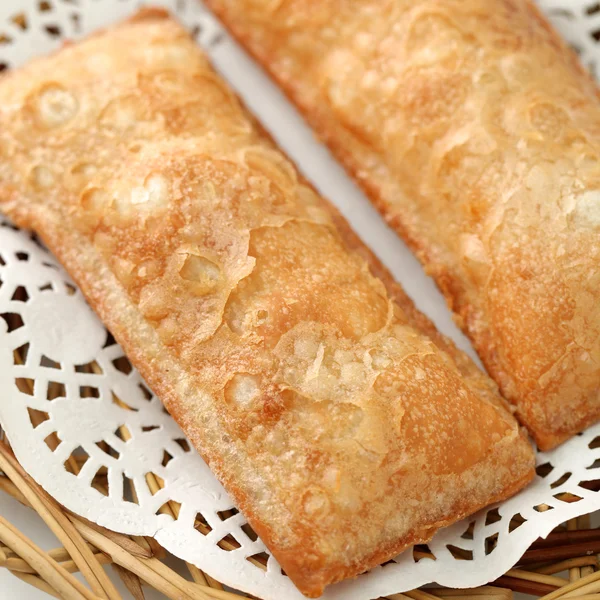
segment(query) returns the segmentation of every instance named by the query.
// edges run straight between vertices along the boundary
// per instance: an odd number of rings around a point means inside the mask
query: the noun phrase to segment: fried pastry
[[[533,476],[533,451],[490,381],[420,314],[334,210],[304,180],[249,115],[182,28],[164,13],[150,10],[121,25],[0,78],[0,206],[17,224],[36,230],[73,276],[89,301],[188,436],[298,588],[308,596],[318,596],[327,584],[355,575],[386,560],[410,545],[428,540],[436,529],[519,490]]]
[[[459,323],[471,339],[488,370],[543,450],[550,449],[600,418],[600,160],[600,111],[597,86],[530,0],[319,0],[208,0],[208,4],[277,81],[391,224],[412,248],[442,290]]]

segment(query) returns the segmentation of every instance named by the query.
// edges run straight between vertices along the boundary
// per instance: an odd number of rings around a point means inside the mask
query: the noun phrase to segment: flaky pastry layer
[[[71,273],[94,308],[199,451],[299,589],[307,595],[319,596],[325,585],[355,575],[392,557],[406,546],[429,539],[435,530],[518,490],[533,476],[533,451],[489,381],[420,314],[334,210],[309,187],[238,102],[182,28],[161,11],[145,11],[131,21],[0,78],[0,205],[18,224],[35,229]]]
[[[318,0],[207,0],[226,24],[276,79],[389,221],[411,246],[437,282],[488,369],[542,449],[551,448],[600,418],[600,160],[600,111],[597,87],[530,0]]]

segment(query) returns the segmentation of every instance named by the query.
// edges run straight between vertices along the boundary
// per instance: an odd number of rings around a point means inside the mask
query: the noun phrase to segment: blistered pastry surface
[[[436,528],[517,490],[532,476],[532,451],[490,386],[461,358],[454,360],[412,326],[419,320],[391,299],[391,286],[374,277],[361,251],[350,251],[351,235],[336,227],[331,209],[298,175],[295,169],[261,132],[180,26],[157,11],[125,24],[0,79],[0,200],[2,208],[20,224],[36,229],[69,270],[152,388],[158,393],[301,591],[315,595],[328,583],[371,567],[413,542],[429,538]]]
[[[600,172],[599,153],[600,113],[597,87],[529,0],[384,0],[306,2],[299,0],[209,0],[224,21],[274,75],[392,223],[405,236],[443,290],[486,365],[542,447],[549,448],[600,417],[600,319],[599,290]]]

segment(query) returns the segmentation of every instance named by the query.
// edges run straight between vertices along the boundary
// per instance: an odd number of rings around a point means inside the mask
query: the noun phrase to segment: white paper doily
[[[303,598],[270,556],[265,571],[247,559],[268,552],[233,506],[229,497],[194,450],[85,303],[79,291],[49,253],[30,234],[16,229],[0,217],[0,420],[22,465],[46,490],[69,509],[97,523],[123,533],[154,536],[162,546],[225,583],[268,600],[291,600]],[[430,582],[453,587],[471,587],[490,582],[511,567],[535,538],[545,535],[560,522],[600,508],[600,496],[589,483],[600,478],[600,424],[552,452],[538,455],[538,477],[525,491],[503,503],[439,532],[428,546],[435,559],[421,558],[422,553],[411,551],[357,579],[330,587],[325,599],[366,600],[411,589]],[[264,75],[250,61],[195,0],[155,0],[152,4],[169,7],[197,36],[217,65],[302,169],[340,209],[439,327],[473,355],[464,338],[454,328],[444,302],[403,244],[391,233]],[[131,14],[141,3],[134,0],[1,0],[0,5],[0,69],[18,66],[33,56],[56,49],[65,38],[75,39]],[[561,32],[581,53],[584,64],[595,73],[600,51],[600,5],[590,0],[540,0],[540,4]],[[108,472],[108,496],[91,487],[97,472]],[[86,459],[77,477],[65,470],[63,464],[72,456]],[[159,511],[168,500],[180,504],[179,517],[175,520]],[[164,479],[164,489],[152,495],[147,483],[148,473]],[[14,349],[26,354],[25,365],[15,360]],[[572,494],[570,503],[559,500],[564,491]],[[133,484],[138,502],[125,491]],[[115,396],[130,408],[117,406]],[[53,449],[57,435],[61,443]]]

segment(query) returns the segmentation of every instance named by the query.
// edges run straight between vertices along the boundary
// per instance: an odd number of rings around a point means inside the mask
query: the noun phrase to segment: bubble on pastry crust
[[[83,162],[85,163],[78,163],[70,169],[67,179],[67,184],[72,188],[79,189],[86,185],[97,171],[97,167],[91,163]]]
[[[112,262],[113,264],[113,270],[120,282],[127,286],[132,282],[134,275],[135,264],[130,260],[118,257],[115,257]]]
[[[330,501],[327,494],[323,489],[316,486],[310,486],[308,490],[304,494],[302,500],[302,506],[305,513],[310,516],[314,517],[327,512],[330,505]]]
[[[463,234],[460,238],[460,244],[463,256],[468,260],[478,263],[485,263],[487,259],[485,248],[482,242],[478,236],[473,234]]]
[[[484,284],[489,272],[489,259],[484,244],[478,236],[473,234],[462,234],[459,239],[459,247],[463,258],[462,262],[466,270],[477,284]]]
[[[389,356],[387,356],[383,351],[373,349],[368,352],[371,358],[371,365],[373,369],[378,370],[386,369],[391,365],[392,361]]]
[[[299,358],[306,360],[311,360],[315,358],[320,347],[320,343],[313,338],[307,338],[299,337],[294,340],[294,354]]]
[[[169,131],[185,137],[200,135],[221,131],[230,136],[251,133],[251,125],[245,118],[238,100],[229,87],[219,78],[210,73],[198,72],[192,75],[178,71],[160,71],[145,75],[140,75],[139,86],[143,94],[153,99],[153,104],[159,111],[166,127]],[[185,101],[173,102],[173,98],[185,98]]]
[[[140,98],[132,94],[113,99],[104,107],[99,116],[99,123],[104,127],[111,129],[122,131],[133,127],[140,122],[146,120],[147,116],[147,110]]]
[[[93,176],[96,172],[97,168],[94,164],[90,163],[78,163],[70,171],[73,176],[80,177],[86,179],[88,179]]]
[[[256,376],[246,373],[237,373],[229,380],[224,389],[224,396],[226,401],[231,404],[242,408],[246,408],[250,406],[254,400],[260,396],[260,379]]]
[[[576,167],[580,172],[592,171],[597,173],[600,169],[600,157],[589,143],[583,138],[574,138],[570,143],[570,147],[574,150],[575,154],[574,159]]]
[[[105,256],[110,256],[113,252],[116,245],[115,237],[104,231],[99,230],[94,233],[93,242],[98,251]]]
[[[169,306],[169,292],[162,282],[148,284],[141,290],[139,303],[138,306],[143,315],[148,319],[161,320],[168,316],[170,311]]]
[[[158,328],[158,333],[163,343],[167,345],[171,345],[175,340],[179,332],[179,328],[175,316],[169,315],[161,320],[160,324]]]
[[[138,277],[143,278],[148,278],[152,279],[158,276],[160,268],[159,263],[153,260],[148,260],[140,264],[138,268],[137,273]]]
[[[405,36],[405,47],[407,52],[411,54],[412,63],[431,64],[436,64],[450,57],[462,55],[465,51],[459,49],[467,43],[463,33],[448,19],[432,12],[421,12],[411,23]]]
[[[193,283],[195,293],[202,294],[208,293],[216,287],[221,277],[221,270],[217,264],[203,256],[192,253],[186,253],[186,257],[179,271],[180,278]]]
[[[123,217],[130,217],[137,214],[144,218],[151,216],[156,216],[158,210],[162,210],[168,207],[170,198],[169,181],[163,176],[159,174],[151,174],[145,180],[144,185],[135,187],[130,191],[126,190],[115,193],[113,205],[119,215]]]
[[[254,312],[253,324],[255,327],[259,327],[267,322],[269,317],[269,311],[265,309],[259,309]]]
[[[39,165],[32,168],[30,175],[30,180],[33,186],[39,189],[45,189],[50,188],[54,184],[55,180],[53,172],[47,167],[43,165]]]
[[[547,139],[555,139],[559,137],[569,122],[569,118],[566,112],[561,108],[549,102],[539,102],[529,108],[529,118],[531,125]]]
[[[64,125],[75,117],[79,108],[79,104],[75,96],[69,91],[61,85],[57,83],[47,83],[29,96],[27,103],[33,111],[34,117],[38,124],[46,128],[54,128]]]
[[[105,190],[96,187],[92,187],[84,190],[80,196],[80,204],[86,211],[95,212],[103,212],[109,204],[109,197]]]
[[[131,201],[132,205],[143,204],[149,209],[162,207],[163,208],[167,206],[169,202],[169,182],[164,176],[157,174],[148,176],[143,187],[139,187],[132,190]]]
[[[575,226],[594,227],[600,226],[600,190],[589,190],[577,196],[574,196],[574,208],[573,213]]]

